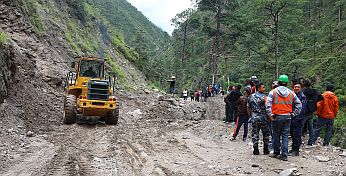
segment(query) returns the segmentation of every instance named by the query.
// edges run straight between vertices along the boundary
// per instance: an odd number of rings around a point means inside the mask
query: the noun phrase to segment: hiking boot
[[[297,150],[290,150],[288,156],[294,156],[292,157],[296,156],[299,156],[299,151]]]
[[[269,157],[274,158],[276,158],[281,154],[271,153],[270,152]]]
[[[253,154],[255,155],[259,155],[259,151],[258,146],[254,146]]]
[[[277,158],[283,161],[288,161],[288,160],[287,156],[279,155]]]
[[[263,151],[264,155],[268,155],[270,153],[269,148],[269,146],[268,145],[264,145]]]

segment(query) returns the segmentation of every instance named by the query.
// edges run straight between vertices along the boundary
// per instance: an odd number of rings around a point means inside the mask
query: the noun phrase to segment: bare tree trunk
[[[275,27],[274,31],[275,29],[274,37],[275,53],[275,79],[278,79],[279,75],[279,60],[280,58],[279,53],[279,49],[278,34],[278,24],[279,16],[277,15],[274,22],[275,26],[274,29]]]
[[[188,22],[186,19],[183,29],[183,43],[181,57],[181,63],[180,67],[179,76],[180,80],[177,87],[180,88],[182,88],[183,83],[184,85],[184,80],[183,80],[185,73],[185,68],[184,68],[186,61],[185,63],[186,52],[186,48],[187,32]]]
[[[214,74],[218,73],[217,72],[218,64],[217,66],[218,58],[220,55],[220,44],[221,28],[221,19],[220,21],[221,15],[221,6],[222,5],[218,4],[218,9],[216,17],[217,26],[216,27],[216,53],[215,51],[216,55],[214,68],[213,73]]]
[[[333,44],[332,43],[333,39],[332,32],[332,28],[330,24],[329,29],[329,37],[330,51],[332,54],[333,50]]]
[[[186,50],[187,31],[188,24],[187,20],[184,25],[184,28],[183,41],[182,56],[181,55],[182,59],[181,57],[182,64],[182,68],[185,62]]]
[[[340,0],[339,4],[338,15],[338,23],[340,24],[342,20],[341,17],[342,19],[342,5]]]
[[[311,2],[309,1],[308,9],[309,15],[308,16],[310,22],[311,20]]]

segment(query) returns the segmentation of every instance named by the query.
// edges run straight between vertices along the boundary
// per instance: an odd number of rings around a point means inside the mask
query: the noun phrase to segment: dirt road
[[[252,156],[250,139],[246,142],[239,140],[234,142],[229,140],[229,130],[220,119],[224,116],[222,97],[209,99],[209,102],[179,102],[169,99],[165,101],[158,101],[156,92],[148,95],[144,94],[133,96],[121,96],[121,118],[117,126],[108,126],[101,123],[94,124],[57,125],[53,130],[28,138],[25,144],[19,144],[9,151],[6,156],[10,157],[10,162],[0,170],[0,175],[7,176],[19,175],[24,176],[33,175],[95,175],[99,176],[166,175],[212,175],[278,175],[281,171],[293,168],[297,170],[295,175],[346,175],[346,158],[338,155],[343,153],[341,149],[334,147],[317,147],[308,149],[304,148],[299,157],[289,158],[288,162],[270,158],[264,155]],[[325,156],[329,161],[319,162],[316,156]]]

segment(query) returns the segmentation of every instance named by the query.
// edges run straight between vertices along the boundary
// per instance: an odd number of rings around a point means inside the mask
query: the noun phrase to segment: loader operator
[[[91,66],[88,68],[89,69],[85,71],[83,75],[83,76],[88,77],[97,77],[95,72],[94,72],[92,67]]]

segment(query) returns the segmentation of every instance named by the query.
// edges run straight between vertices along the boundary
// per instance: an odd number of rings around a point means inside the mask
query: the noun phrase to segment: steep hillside
[[[128,2],[125,0],[84,0],[88,11],[90,7],[94,8],[94,12],[91,12],[98,18],[104,18],[116,29],[121,33],[126,43],[127,43],[131,46],[136,46],[136,41],[137,33],[141,32],[148,47],[154,53],[163,48],[168,43],[170,38],[169,35],[151,22],[140,12]]]

